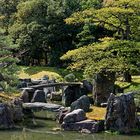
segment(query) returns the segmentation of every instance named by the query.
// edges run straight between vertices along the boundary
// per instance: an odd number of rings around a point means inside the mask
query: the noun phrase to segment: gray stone
[[[46,95],[44,91],[42,90],[36,90],[31,101],[32,102],[45,102],[43,103],[47,102]]]
[[[91,93],[93,89],[93,85],[88,81],[87,80],[83,80],[83,86],[87,92],[87,93]]]
[[[14,122],[13,121],[11,108],[7,105],[2,103],[0,103],[0,129],[9,129],[14,128]]]
[[[134,101],[133,93],[127,93],[125,94],[121,94],[123,95],[116,96],[113,94],[111,94],[108,101],[106,117],[105,118],[105,127],[107,130],[118,131],[121,133],[130,133],[133,128],[135,128],[136,124],[136,119],[135,112],[136,114],[136,109]]]
[[[72,111],[76,109],[82,109],[86,112],[88,112],[90,107],[90,104],[89,97],[85,95],[82,96],[71,104],[71,109]]]
[[[79,109],[75,110],[67,114],[66,115],[63,120],[64,123],[72,123],[82,121],[86,119],[86,115],[84,111],[82,109]]]
[[[24,109],[38,110],[42,110],[41,109],[50,111],[59,112],[60,109],[64,107],[62,106],[57,104],[47,103],[36,102],[34,103],[23,103],[23,105],[22,105]]]
[[[11,106],[12,111],[13,119],[15,122],[18,121],[22,121],[24,116],[22,106],[22,100],[19,98],[15,98],[13,101],[12,99]]]
[[[81,97],[81,94],[80,85],[74,85],[76,86],[70,85],[72,86],[68,86],[64,91],[64,93],[62,97],[62,101],[63,105],[67,107],[71,105],[71,103],[75,101],[80,97]]]
[[[83,130],[87,130],[86,131],[86,132],[90,133],[96,133],[104,130],[104,122],[102,121],[97,121],[89,120],[85,120],[83,121],[72,123],[64,123],[61,125],[62,129],[69,131],[81,131],[82,133],[82,131],[85,133],[85,131],[83,131]]]
[[[96,74],[94,79],[93,80],[93,94],[94,104],[98,106],[102,105],[100,104],[103,103],[107,102],[108,99],[110,95],[110,93],[113,93],[114,91],[115,74],[116,73],[111,72],[113,73],[109,72],[108,74],[107,72],[104,72]]]
[[[24,103],[32,102],[31,101],[31,100],[33,97],[34,93],[34,89],[32,88],[23,88],[23,92],[22,90],[21,95],[20,97]]]

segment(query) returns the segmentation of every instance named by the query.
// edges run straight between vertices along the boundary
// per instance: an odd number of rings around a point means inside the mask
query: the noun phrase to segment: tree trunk
[[[123,81],[126,82],[132,82],[132,78],[130,73],[128,72],[130,71],[127,71],[123,73]]]
[[[106,103],[110,95],[110,93],[113,93],[114,91],[115,75],[115,73],[111,72],[103,72],[105,73],[100,73],[96,74],[95,79],[93,81],[93,92],[94,104],[98,106],[102,105],[100,104],[102,103]]]

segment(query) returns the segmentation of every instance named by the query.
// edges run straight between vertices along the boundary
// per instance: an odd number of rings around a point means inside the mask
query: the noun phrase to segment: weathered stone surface
[[[62,101],[62,94],[61,93],[53,92],[52,91],[50,98],[50,100],[55,101]]]
[[[84,111],[82,109],[79,109],[75,110],[67,114],[66,115],[63,120],[64,123],[72,123],[82,121],[86,119],[86,115]]]
[[[94,104],[98,106],[102,105],[100,104],[103,103],[107,102],[107,101],[110,95],[110,93],[113,93],[114,91],[115,74],[116,73],[112,73],[102,72],[104,73],[100,73],[96,74],[95,78],[93,80],[93,92]]]
[[[14,122],[15,121],[22,121],[22,120],[24,116],[22,106],[22,100],[19,98],[15,98],[11,103],[11,108]]]
[[[72,86],[68,86],[64,91],[64,93],[62,97],[62,103],[67,107],[71,105],[71,103],[78,99],[80,96],[81,98],[81,94],[80,85],[76,85],[74,86],[73,84]]]
[[[86,90],[88,93],[92,92],[93,88],[93,86],[89,81],[85,80],[83,80],[83,86]]]
[[[1,103],[0,104],[0,129],[9,129],[14,127],[14,121],[13,123],[12,113],[10,107],[8,105]]]
[[[86,130],[86,133],[88,130],[88,133],[96,133],[104,130],[104,122],[102,121],[97,121],[89,120],[85,120],[83,121],[72,123],[64,123],[61,125],[62,129],[69,131],[81,131]]]
[[[57,119],[58,123],[62,124],[63,122],[63,120],[66,115],[66,114],[70,113],[70,108],[65,108],[63,109],[62,109],[58,112],[57,117]]]
[[[34,93],[34,89],[32,88],[23,88],[23,91],[21,93],[21,97],[20,97],[24,103],[32,102],[31,101],[31,100],[33,97]]]
[[[83,83],[80,88],[81,92],[81,95],[87,95],[88,93],[92,93],[92,91],[93,87],[91,83],[86,80],[83,80],[82,83]]]
[[[31,101],[32,102],[45,102],[43,103],[47,102],[46,96],[44,91],[42,90],[36,90]]]
[[[108,101],[107,110],[105,121],[105,128],[108,130],[119,131],[121,133],[130,133],[133,128],[135,128],[136,124],[136,117],[135,115],[136,109],[134,101],[133,93],[126,93],[128,94],[123,94],[119,96],[115,96],[114,94],[111,94]]]
[[[40,109],[51,111],[57,111],[55,112],[59,111],[59,108],[60,110],[63,106],[55,104],[50,103],[46,103],[36,102],[34,103],[23,103],[23,105],[22,105],[24,109],[28,109],[37,110],[42,110]]]
[[[86,112],[88,112],[90,107],[90,104],[89,97],[85,95],[82,96],[71,104],[71,111],[78,109],[82,109]]]

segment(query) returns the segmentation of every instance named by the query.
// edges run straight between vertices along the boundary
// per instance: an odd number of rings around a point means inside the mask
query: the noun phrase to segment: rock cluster
[[[90,101],[88,96],[84,95],[82,96],[71,104],[71,111],[75,110],[76,109],[82,109],[86,112],[88,112],[90,107]]]
[[[0,103],[0,129],[10,129],[14,127],[14,123],[12,113],[10,107],[6,104]]]
[[[62,122],[61,127],[63,129],[69,131],[80,131],[86,133],[96,133],[104,130],[104,121],[97,121],[91,120],[87,120],[85,113],[82,109],[79,109],[75,110],[71,112],[67,112],[67,115],[66,112],[64,117],[63,115],[63,122],[61,121]]]
[[[105,121],[105,127],[107,130],[118,131],[121,133],[130,133],[132,129],[136,127],[136,117],[135,115],[136,109],[134,101],[133,93],[126,93],[128,94],[123,94],[119,96],[115,96],[114,94],[111,94],[108,101],[107,110]]]

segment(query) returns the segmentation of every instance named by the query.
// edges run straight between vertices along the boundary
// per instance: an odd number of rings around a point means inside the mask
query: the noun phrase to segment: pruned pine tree
[[[12,40],[8,37],[3,35],[2,31],[0,34],[0,73],[1,77],[0,82],[0,86],[6,91],[10,89],[11,87],[15,86],[16,80],[16,74],[17,68],[16,64],[18,61],[18,59],[13,55],[13,51],[16,49],[17,49],[18,46],[12,43]]]

